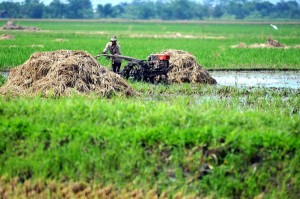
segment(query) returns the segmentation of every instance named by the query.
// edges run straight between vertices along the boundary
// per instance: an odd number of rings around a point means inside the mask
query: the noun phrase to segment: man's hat
[[[116,36],[112,36],[110,40],[111,41],[117,41],[117,37]]]

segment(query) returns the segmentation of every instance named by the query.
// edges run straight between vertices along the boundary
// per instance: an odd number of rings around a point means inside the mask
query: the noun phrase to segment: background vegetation
[[[155,1],[141,0],[135,0],[131,3],[121,3],[114,6],[110,3],[103,5],[99,3],[94,11],[90,0],[69,0],[65,3],[58,0],[53,0],[49,5],[45,5],[38,0],[26,0],[21,3],[15,3],[7,1],[0,3],[0,17],[9,18],[65,18],[74,19],[109,18],[142,19],[184,20],[197,19],[244,19],[246,18],[251,19],[300,19],[300,7],[299,2],[295,0],[283,1],[273,4],[267,1],[245,0],[205,0],[204,3],[192,1],[193,0],[177,0],[163,1],[159,0]]]
[[[0,52],[2,55],[0,61],[0,69],[7,69],[24,63],[30,56],[33,52],[50,51],[61,49],[78,50],[84,50],[93,55],[101,52],[112,35],[117,35],[121,46],[121,50],[123,55],[144,59],[151,53],[157,53],[167,49],[175,49],[188,51],[195,55],[199,62],[204,68],[211,69],[226,69],[230,68],[255,69],[259,68],[272,69],[299,69],[300,58],[299,54],[300,36],[299,29],[300,25],[296,23],[277,23],[278,30],[274,30],[268,23],[248,23],[242,24],[238,22],[234,23],[203,23],[191,22],[187,23],[165,22],[162,23],[156,22],[101,21],[94,20],[86,21],[48,21],[40,20],[30,21],[23,20],[14,22],[19,25],[39,27],[41,31],[1,31],[2,34],[11,34],[15,39],[0,41]],[[266,43],[270,37],[288,46],[285,48],[231,48],[232,45],[236,45],[242,42],[248,45]],[[98,61],[105,66],[109,65],[109,61],[101,58]],[[0,27],[8,21],[4,20],[0,22]]]

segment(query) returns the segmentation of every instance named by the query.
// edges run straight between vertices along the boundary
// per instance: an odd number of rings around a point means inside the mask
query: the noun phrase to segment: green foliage
[[[0,86],[2,86],[6,81],[8,79],[0,74]]]
[[[115,18],[138,19],[151,19],[174,20],[187,20],[194,19],[198,20],[204,18],[209,19],[213,18],[218,19],[227,19],[228,17],[238,19],[243,19],[247,18],[254,19],[267,19],[271,18],[290,19],[300,19],[300,4],[296,1],[281,1],[275,4],[265,1],[260,2],[255,0],[249,1],[216,1],[212,3],[206,1],[203,3],[199,1],[197,2],[190,0],[174,0],[166,1],[154,0],[150,1],[142,0],[135,0],[129,3],[121,3],[114,6],[110,3],[94,5],[98,8],[94,14],[90,0],[69,0],[65,3],[57,0],[53,0],[49,5],[45,5],[37,1],[26,0],[24,4],[7,2],[0,3],[1,17],[12,18],[66,18],[72,19],[75,18],[87,19],[96,18]],[[20,13],[15,11],[17,10],[21,11]]]
[[[90,0],[68,0],[68,3],[66,7],[67,14],[67,18],[76,19],[88,18],[92,18],[92,5]]]
[[[66,9],[67,11],[67,6],[63,3],[60,2],[60,0],[53,0],[49,5],[45,11],[45,12],[44,18],[66,18],[66,13],[67,15]]]
[[[26,0],[22,6],[21,4],[21,9],[22,17],[25,18],[31,18],[38,19],[43,18],[44,6],[44,4],[39,2],[40,1],[30,0]]]
[[[21,8],[20,3],[15,3],[6,1],[1,3],[0,4],[0,11],[1,9],[0,14],[1,18],[7,17],[14,16],[17,18],[21,17],[20,10]]]
[[[77,96],[55,99],[33,98],[0,98],[0,140],[0,175],[18,176],[22,179],[61,179],[91,181],[107,184],[113,184],[120,188],[132,183],[133,187],[149,190],[153,187],[174,192],[181,191],[186,194],[210,195],[214,193],[216,197],[253,197],[261,193],[279,195],[283,197],[295,198],[299,189],[299,170],[298,163],[300,158],[299,125],[300,121],[299,100],[296,92],[287,90],[243,90],[231,88],[200,87],[194,88],[189,85],[169,86],[147,86],[136,82],[133,86],[143,92],[140,98],[124,99],[117,98],[109,99],[88,98]],[[217,157],[217,162],[211,160],[208,151],[212,151]],[[214,169],[203,172],[206,164],[212,165]],[[216,93],[220,95],[207,99],[206,95]],[[288,100],[280,99],[286,92],[289,96]],[[292,113],[290,108],[298,106],[298,111]],[[180,96],[181,90],[187,90],[186,96]],[[155,94],[150,99],[148,92]],[[242,98],[246,97],[246,103]],[[267,92],[269,97],[265,98]]]
[[[101,52],[111,36],[117,34],[123,55],[144,59],[153,52],[156,53],[166,49],[178,49],[187,51],[192,53],[203,67],[209,69],[232,68],[242,68],[251,69],[256,68],[279,69],[299,69],[300,58],[298,55],[298,48],[293,47],[300,43],[298,29],[300,25],[296,24],[278,25],[279,31],[271,30],[268,24],[210,24],[188,23],[157,23],[153,22],[143,23],[126,22],[118,23],[111,22],[79,21],[18,21],[15,23],[26,26],[32,26],[40,28],[43,31],[29,32],[3,31],[3,33],[12,35],[16,38],[13,40],[1,40],[0,50],[0,68],[10,68],[24,63],[34,52],[45,51],[52,51],[61,49],[76,50],[84,50],[93,55]],[[242,42],[248,45],[259,43],[265,43],[270,36],[284,44],[288,45],[289,48],[272,49],[270,48],[231,48],[232,45],[236,45]],[[99,61],[102,65],[108,66],[109,62],[100,58]],[[58,40],[56,39],[63,39],[62,43]]]

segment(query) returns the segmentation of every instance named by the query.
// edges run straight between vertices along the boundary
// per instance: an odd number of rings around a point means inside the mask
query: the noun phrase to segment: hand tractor
[[[171,68],[169,63],[170,57],[170,55],[166,53],[167,54],[152,54],[145,60],[138,59],[126,56],[117,55],[103,54],[99,54],[95,57],[96,59],[99,57],[103,56],[107,58],[111,58],[122,59],[128,61],[127,65],[124,68],[119,74],[123,77],[127,79],[132,79],[136,81],[145,81],[154,83],[154,81],[155,77],[159,76],[164,75],[166,80],[167,80],[167,76],[168,70],[169,72]]]

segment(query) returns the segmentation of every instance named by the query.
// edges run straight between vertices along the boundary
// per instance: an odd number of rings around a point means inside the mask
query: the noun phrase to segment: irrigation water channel
[[[276,88],[285,88],[300,89],[300,70],[294,71],[272,71],[268,70],[248,71],[237,71],[229,70],[227,71],[209,71],[209,73],[212,77],[216,79],[218,85],[228,86],[245,87],[255,87]]]
[[[254,71],[250,70],[246,71],[225,70],[227,71],[209,71],[209,73],[212,77],[216,79],[218,85],[225,86],[248,87],[254,87],[285,88],[300,89],[300,70],[284,71],[259,70]],[[0,76],[8,77],[9,72],[5,71],[0,71]]]

